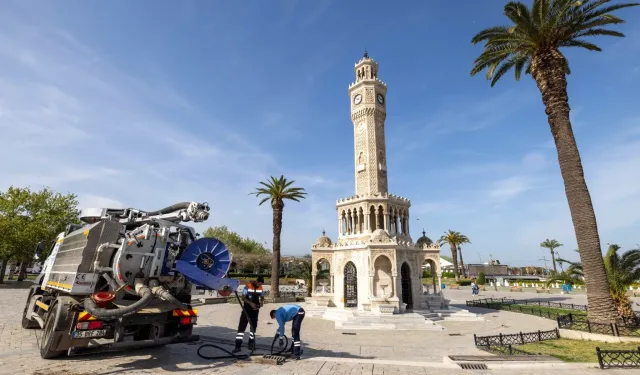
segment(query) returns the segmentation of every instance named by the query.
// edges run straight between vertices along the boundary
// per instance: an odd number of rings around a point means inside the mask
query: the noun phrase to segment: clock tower
[[[387,86],[378,79],[378,63],[371,59],[365,49],[364,57],[354,66],[356,81],[350,85],[348,90],[351,102],[351,119],[354,125],[355,153],[355,173],[356,195],[362,196],[372,194],[383,194],[388,192],[385,138],[386,100]]]

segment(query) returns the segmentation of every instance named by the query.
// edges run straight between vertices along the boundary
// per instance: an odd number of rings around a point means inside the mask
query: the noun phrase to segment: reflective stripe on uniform
[[[242,339],[244,335],[244,333],[237,333],[236,339]]]
[[[301,342],[299,341],[294,341],[294,347],[297,346],[301,346]]]

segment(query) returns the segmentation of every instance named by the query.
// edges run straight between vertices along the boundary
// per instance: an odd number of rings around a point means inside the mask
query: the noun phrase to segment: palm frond
[[[598,52],[602,51],[601,48],[592,43],[587,42],[583,40],[575,39],[570,39],[572,40],[567,40],[560,43],[561,48],[562,47],[579,47],[587,49],[593,51],[598,51]]]

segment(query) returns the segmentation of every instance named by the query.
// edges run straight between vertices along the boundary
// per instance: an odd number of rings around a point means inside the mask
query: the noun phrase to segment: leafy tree
[[[438,240],[439,245],[446,243],[448,244],[451,250],[452,254],[452,261],[454,268],[455,281],[459,281],[458,253],[458,249],[460,244],[470,243],[469,239],[465,236],[460,233],[460,232],[449,230]],[[466,273],[463,268],[463,276],[466,277]]]
[[[261,205],[270,200],[273,213],[273,253],[272,271],[271,275],[278,275],[280,267],[280,249],[281,245],[280,240],[282,228],[282,217],[285,204],[284,200],[292,200],[298,202],[306,196],[304,188],[290,186],[296,181],[288,181],[283,175],[278,178],[272,176],[265,182],[259,182],[262,186],[257,188],[252,194],[262,198],[258,205]],[[274,298],[279,297],[279,277],[271,277],[271,290]]]
[[[512,24],[493,27],[481,31],[471,39],[473,44],[484,42],[484,51],[474,62],[472,76],[486,69],[492,87],[506,73],[513,68],[516,80],[520,79],[523,71],[534,79],[540,92],[556,147],[561,172],[586,278],[589,307],[589,318],[593,321],[609,321],[617,316],[615,305],[607,286],[607,279],[592,201],[586,184],[581,160],[570,121],[566,74],[570,74],[569,64],[560,48],[577,47],[593,51],[602,51],[599,47],[584,38],[592,36],[608,36],[625,37],[622,33],[604,28],[611,25],[620,24],[624,21],[610,13],[620,9],[640,5],[640,3],[629,3],[610,5],[608,0],[534,0],[531,9],[521,2],[509,1],[504,8],[504,13]]]
[[[477,282],[478,285],[485,285],[486,281],[485,275],[484,272],[480,272],[478,275]]]
[[[636,324],[640,323],[633,311],[631,303],[626,293],[629,287],[635,282],[640,279],[640,249],[633,249],[625,252],[621,255],[617,254],[620,246],[612,244],[603,258],[607,275],[607,281],[613,301],[614,299],[618,317],[628,323]],[[562,259],[558,259],[569,264],[567,270],[559,274],[551,276],[547,283],[549,285],[554,282],[560,281],[570,284],[578,282],[584,277],[584,269],[580,262],[572,262]]]
[[[0,258],[3,262],[0,271],[0,284],[3,280],[8,260],[16,260],[22,262],[24,267],[26,263],[32,261],[37,244],[43,241],[44,248],[49,250],[59,232],[64,232],[66,225],[79,222],[76,195],[72,194],[63,195],[46,188],[39,191],[33,191],[29,188],[19,188],[11,186],[5,191],[0,193],[0,254]]]
[[[560,243],[554,239],[546,239],[546,240],[541,243],[540,242],[540,247],[543,248],[549,249],[550,252],[552,257],[552,261],[554,272],[555,273],[557,273],[557,271],[555,253],[555,249],[564,245]]]
[[[215,227],[210,227],[203,232],[203,237],[216,238],[224,243],[234,255],[240,253],[265,254],[269,254],[269,250],[265,248],[262,244],[248,237],[244,238],[237,233],[229,230],[226,226],[219,226]]]

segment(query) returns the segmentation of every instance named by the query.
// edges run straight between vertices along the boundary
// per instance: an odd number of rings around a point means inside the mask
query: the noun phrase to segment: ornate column
[[[311,288],[312,288],[312,296],[315,296],[316,294],[316,289],[317,291],[316,284],[316,277],[317,271],[312,271],[312,285],[308,286]]]
[[[397,297],[398,295],[397,287],[398,281],[397,279],[398,277],[397,273],[392,273],[392,287],[393,295],[389,297]]]
[[[383,228],[389,232],[390,232],[390,216],[388,212],[385,212],[384,215],[385,227]]]
[[[340,215],[339,214],[338,221],[338,234],[340,238],[343,235],[342,230],[342,219]]]
[[[407,224],[406,235],[409,236],[410,236],[410,223],[409,225],[410,219],[409,214],[407,214],[407,219],[406,217]]]

